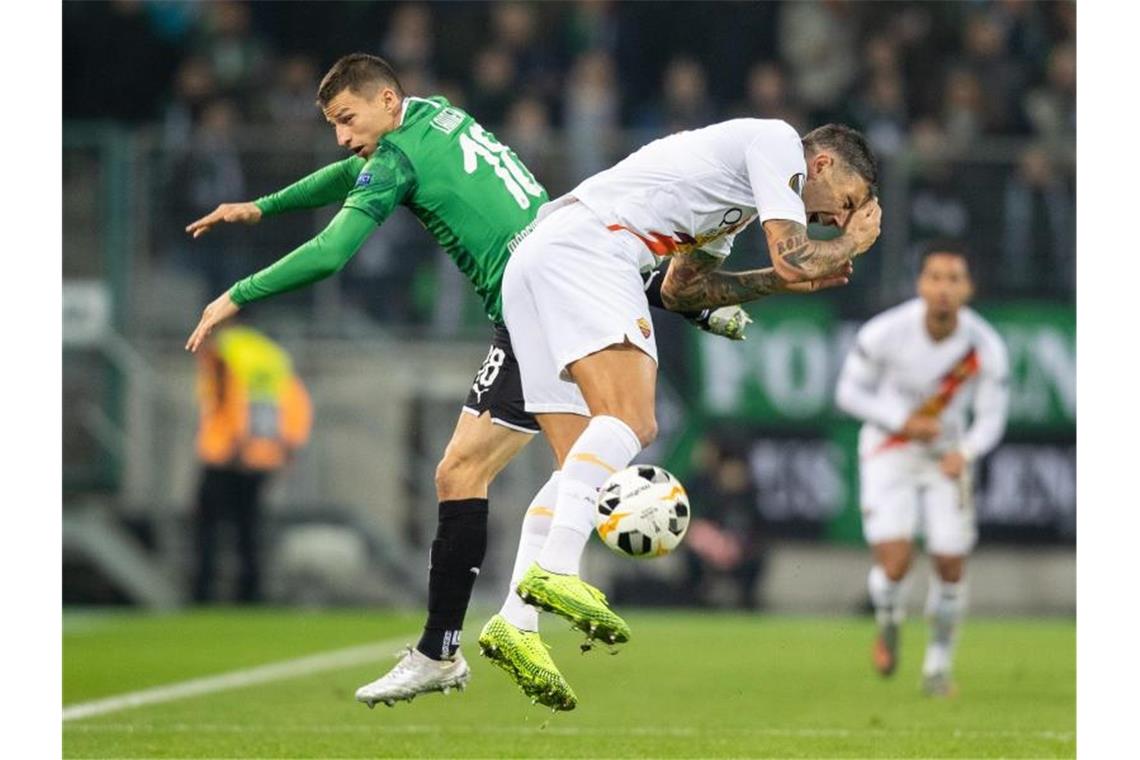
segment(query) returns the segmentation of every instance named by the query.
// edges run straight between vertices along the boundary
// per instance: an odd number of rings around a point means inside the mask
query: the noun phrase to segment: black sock
[[[475,580],[486,552],[488,513],[488,500],[475,498],[440,502],[437,535],[431,546],[428,598],[428,617],[420,640],[416,647],[422,654],[437,660],[452,657],[459,648],[461,631]]]

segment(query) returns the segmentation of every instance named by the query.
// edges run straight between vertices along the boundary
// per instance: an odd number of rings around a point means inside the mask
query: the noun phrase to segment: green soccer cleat
[[[583,647],[584,651],[589,649],[594,639],[610,644],[624,643],[629,640],[631,632],[626,622],[610,609],[602,592],[581,580],[578,576],[553,573],[544,570],[534,562],[518,585],[517,592],[524,602],[565,618],[587,635],[587,642]]]
[[[483,629],[478,640],[482,654],[508,673],[524,693],[535,701],[556,710],[570,711],[576,707],[577,697],[554,663],[547,649],[536,632],[522,630],[507,622],[499,613],[491,618]]]

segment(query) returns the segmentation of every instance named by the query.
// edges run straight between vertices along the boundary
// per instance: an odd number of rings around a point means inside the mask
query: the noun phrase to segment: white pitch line
[[[525,735],[542,734],[579,737],[592,736],[628,736],[633,737],[666,736],[681,738],[700,738],[714,733],[720,736],[755,736],[805,738],[850,738],[912,736],[931,736],[978,740],[1000,738],[1019,738],[1066,742],[1075,739],[1074,731],[1001,729],[985,730],[899,728],[895,729],[851,728],[797,728],[764,726],[705,729],[690,727],[638,727],[554,726],[546,718],[542,724],[533,726],[489,725],[393,724],[376,725],[346,724],[295,724],[282,725],[206,723],[141,724],[136,723],[94,724],[75,728],[84,733],[144,732],[165,733],[220,733],[243,734],[269,732],[310,734],[381,733],[404,734],[441,734]]]
[[[404,637],[372,644],[342,649],[280,662],[203,677],[67,706],[63,710],[63,721],[73,721],[133,708],[183,699],[354,666],[377,661],[391,655],[393,650],[407,642]]]

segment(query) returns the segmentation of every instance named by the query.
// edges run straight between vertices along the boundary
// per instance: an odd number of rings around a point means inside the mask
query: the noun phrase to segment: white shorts
[[[937,461],[904,447],[871,454],[861,459],[860,467],[860,495],[864,536],[869,545],[899,539],[912,540],[920,533],[924,536],[926,549],[930,554],[950,556],[968,555],[977,541],[976,525],[969,482],[947,478],[939,469]]]
[[[651,318],[639,271],[637,238],[609,231],[603,222],[583,204],[565,196],[543,208],[535,229],[522,242],[509,259],[502,281],[503,313],[520,370],[526,411],[532,413],[571,413],[589,416],[589,410],[577,385],[565,374],[567,365],[612,345],[630,342],[657,362],[657,352]]]

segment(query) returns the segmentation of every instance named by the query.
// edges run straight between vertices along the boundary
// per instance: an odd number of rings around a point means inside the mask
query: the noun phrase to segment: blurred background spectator
[[[703,64],[689,56],[678,56],[671,60],[665,70],[661,85],[661,98],[643,111],[636,125],[652,135],[662,135],[697,128],[719,120],[708,90],[707,78]]]
[[[687,592],[689,603],[701,606],[728,606],[749,610],[759,607],[757,582],[763,569],[763,521],[757,506],[757,493],[747,461],[728,446],[710,437],[699,442],[693,452],[694,467],[687,480],[688,488],[699,497],[701,509],[693,515],[683,548],[687,569],[683,590]],[[718,581],[727,581],[728,594],[718,587]]]
[[[1017,171],[1009,179],[1005,190],[1004,229],[1001,270],[1005,281],[1010,287],[1022,291],[1049,288],[1060,294],[1075,290],[1075,195],[1057,171],[1049,150],[1045,145],[1032,145],[1021,154]]]
[[[749,72],[745,99],[736,103],[731,109],[730,116],[734,118],[775,118],[784,120],[802,132],[809,130],[807,118],[798,104],[794,102],[789,91],[786,74],[777,61],[762,61],[753,65]]]
[[[578,58],[570,72],[565,91],[564,122],[570,161],[569,169],[574,177],[587,177],[606,168],[617,144],[620,115],[620,90],[617,82],[614,62],[608,54],[600,51],[591,51],[583,54]],[[550,182],[543,173],[532,169],[544,182]]]

